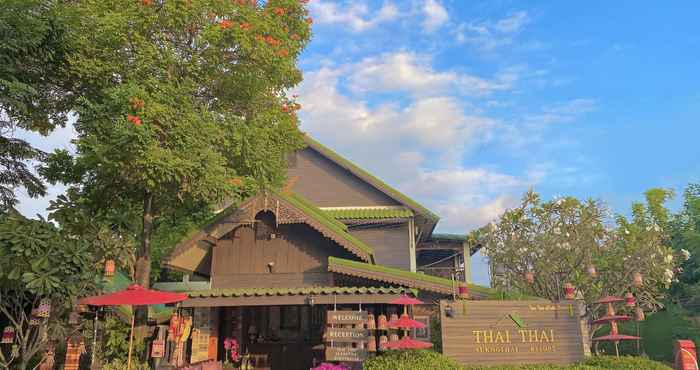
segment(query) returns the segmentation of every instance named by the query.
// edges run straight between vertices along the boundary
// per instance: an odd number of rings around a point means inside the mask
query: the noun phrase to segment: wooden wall
[[[353,259],[352,255],[334,242],[325,238],[321,234],[304,224],[282,225],[276,229],[274,225],[274,216],[270,213],[262,213],[258,215],[256,225],[239,227],[218,241],[217,245],[213,247],[211,279],[213,288],[280,287],[323,286],[332,285],[332,276],[326,268],[329,255]],[[275,234],[274,238],[260,238],[260,228],[266,228]],[[268,263],[275,263],[270,269]],[[255,236],[258,228],[258,237]]]
[[[380,265],[410,270],[409,232],[407,223],[392,225],[376,225],[378,227],[351,229],[349,233],[373,247],[375,254],[375,262]]]
[[[290,156],[288,171],[288,177],[297,179],[292,189],[320,207],[347,206],[379,206],[400,205],[398,203],[351,173],[327,159],[311,148],[308,147]]]
[[[557,363],[564,364],[579,361],[584,358],[584,348],[579,319],[579,312],[567,302],[556,304],[544,301],[440,301],[440,310],[443,354],[464,364],[493,365],[502,364]],[[452,318],[445,314],[448,306],[452,309]],[[520,326],[515,321],[520,321]]]

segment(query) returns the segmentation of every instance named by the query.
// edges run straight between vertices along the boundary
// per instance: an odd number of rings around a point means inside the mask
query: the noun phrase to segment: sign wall
[[[570,363],[582,360],[584,356],[584,346],[578,312],[573,305],[567,302],[556,304],[544,301],[440,301],[440,308],[443,354],[464,364],[481,364],[485,365],[539,363]]]

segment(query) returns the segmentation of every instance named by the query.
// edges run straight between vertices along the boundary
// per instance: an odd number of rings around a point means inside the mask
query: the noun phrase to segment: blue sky
[[[443,216],[438,231],[463,233],[489,222],[515,203],[530,186],[547,197],[564,195],[605,200],[615,212],[626,213],[631,202],[640,199],[646,188],[662,186],[681,190],[688,182],[700,182],[700,67],[700,23],[696,19],[700,6],[697,1],[675,1],[672,7],[649,1],[588,2],[584,5],[561,1],[361,0],[347,1],[311,0],[309,5],[314,21],[314,38],[300,59],[305,79],[296,91],[302,104],[302,129]],[[69,126],[46,139],[31,138],[45,150],[67,146],[73,132]],[[44,209],[48,200],[24,200],[19,208],[30,216]],[[487,283],[485,265],[479,256],[475,268],[476,282]],[[52,197],[63,189],[51,188]]]

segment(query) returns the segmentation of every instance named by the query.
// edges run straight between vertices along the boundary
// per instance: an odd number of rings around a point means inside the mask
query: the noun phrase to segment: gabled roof
[[[195,253],[196,258],[202,258],[210,246],[214,245],[215,241],[241,224],[250,223],[257,213],[263,210],[273,211],[279,224],[289,224],[304,223],[338,244],[364,261],[372,261],[374,251],[370,246],[350,234],[345,224],[327,215],[306,199],[296,193],[266,190],[238,205],[232,205],[223,210],[198,230],[190,234],[178,243],[170,254],[164,261],[164,265],[181,270],[193,270],[183,267],[174,261],[177,257],[186,253]]]
[[[312,138],[308,135],[304,135],[304,139],[307,145],[316,151],[359,178],[368,183],[398,202],[406,206],[427,219],[432,223],[437,223],[439,217],[428,209],[421,205],[417,202],[385,183],[381,180],[358,166]]]
[[[462,286],[466,285],[469,287],[471,294],[486,297],[493,295],[492,289],[462,282],[450,280],[430,275],[412,272],[400,269],[344,259],[330,256],[328,261],[329,267],[329,271],[352,276],[404,286],[421,290],[425,290],[443,294],[451,294],[455,291],[455,286]]]
[[[327,215],[335,219],[343,220],[352,219],[386,219],[409,218],[415,214],[408,208],[400,206],[397,207],[381,206],[376,207],[324,207],[320,209]]]

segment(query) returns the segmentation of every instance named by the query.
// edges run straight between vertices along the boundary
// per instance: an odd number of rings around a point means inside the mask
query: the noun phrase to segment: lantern
[[[535,276],[533,272],[529,272],[525,273],[525,279],[528,284],[533,284],[534,282]]]
[[[388,338],[386,335],[382,335],[379,340],[379,350],[381,351],[386,350],[386,345],[388,342]]]
[[[5,344],[10,344],[14,342],[14,338],[15,332],[13,327],[12,326],[8,326],[4,328],[0,342],[0,343]]]
[[[32,326],[36,326],[40,325],[40,318],[36,315],[38,315],[38,310],[36,309],[32,309],[31,314],[29,321],[29,325]]]
[[[371,313],[369,313],[367,317],[367,319],[366,326],[368,330],[372,330],[376,329],[376,323],[374,315]],[[376,349],[376,344],[375,346],[375,351]]]
[[[634,307],[635,305],[635,299],[632,293],[631,292],[627,292],[625,296],[625,305],[628,307]]]
[[[376,352],[377,350],[377,346],[376,342],[375,337],[371,336],[370,335],[368,343],[367,348],[369,352]]]
[[[79,313],[83,313],[88,312],[88,306],[84,304],[79,304],[75,306],[75,311]]]
[[[458,288],[458,292],[459,298],[464,299],[469,299],[469,290],[468,286],[459,286]]]
[[[38,307],[36,316],[42,318],[47,318],[50,316],[51,308],[51,302],[49,299],[45,298],[41,299]]]
[[[397,314],[395,313],[394,313],[390,315],[390,319],[389,320],[390,322],[397,321],[399,318]]]
[[[566,299],[570,300],[574,299],[575,294],[575,290],[574,286],[570,283],[566,283],[564,286],[565,296]]]
[[[78,325],[80,320],[80,318],[79,313],[78,313],[74,311],[69,314],[69,318],[68,323],[71,325]]]
[[[398,341],[399,339],[398,334],[396,333],[391,333],[389,337],[389,341]]]
[[[639,322],[640,321],[644,321],[645,319],[645,315],[643,310],[639,307],[638,307],[635,312],[635,320]]]
[[[378,317],[378,323],[377,328],[380,330],[386,330],[387,328],[387,319],[385,315],[384,314],[380,314]]]
[[[587,271],[590,277],[595,278],[596,278],[598,274],[595,266],[593,265],[589,265],[587,269]]]
[[[115,265],[115,261],[111,259],[109,259],[105,261],[104,273],[105,277],[111,277],[114,275],[116,266]]]
[[[152,341],[151,353],[151,357],[154,358],[160,358],[164,357],[165,347],[165,341],[161,339],[156,339]]]
[[[633,275],[633,286],[636,287],[641,287],[643,283],[643,277],[641,273],[637,272],[636,271]]]

